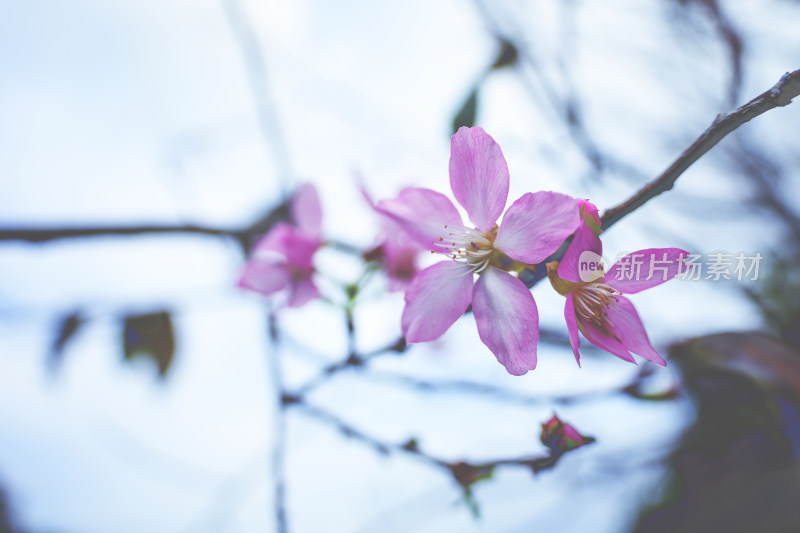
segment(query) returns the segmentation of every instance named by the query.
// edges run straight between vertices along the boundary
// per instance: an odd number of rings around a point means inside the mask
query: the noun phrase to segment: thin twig
[[[271,464],[271,470],[273,485],[273,509],[277,533],[288,533],[289,529],[287,519],[285,499],[285,466],[286,444],[286,410],[287,405],[284,401],[284,389],[282,367],[277,346],[278,339],[276,318],[274,313],[270,308],[268,318],[268,333],[271,349],[266,356],[272,388],[274,402],[273,417],[273,430]]]
[[[49,228],[12,228],[0,229],[0,241],[21,241],[37,243],[67,238],[109,236],[127,236],[149,234],[166,234],[175,233],[238,237],[242,232],[238,230],[216,228],[204,226],[190,225],[140,225],[142,226],[71,227]]]
[[[718,115],[710,127],[676,158],[674,162],[658,176],[629,198],[616,206],[605,211],[601,218],[603,230],[606,230],[660,194],[671,189],[677,180],[689,167],[727,135],[745,123],[773,108],[785,106],[791,103],[792,99],[800,95],[800,69],[793,72],[784,74],[776,85],[744,105],[729,113]],[[546,263],[555,260],[561,260],[567,248],[566,243],[561,248],[532,269],[525,269],[520,274],[520,279],[530,288],[546,277]]]
[[[491,398],[511,404],[516,404],[525,406],[540,405],[552,406],[557,405],[570,405],[579,403],[594,402],[609,397],[613,397],[623,392],[642,379],[638,374],[630,381],[610,388],[555,395],[535,395],[527,394],[489,384],[466,380],[428,380],[407,375],[371,370],[367,376],[374,381],[398,385],[419,391],[424,393],[459,394],[471,396],[481,396]]]
[[[718,115],[709,128],[705,131],[685,150],[677,158],[669,167],[630,198],[618,205],[605,211],[602,217],[602,227],[607,230],[617,222],[643,205],[656,196],[671,189],[677,180],[689,167],[727,135],[745,123],[773,108],[785,106],[791,103],[792,99],[800,95],[800,69],[793,72],[784,74],[775,86],[730,113]]]
[[[499,466],[524,466],[532,468],[535,472],[554,466],[559,456],[551,454],[541,455],[531,455],[519,457],[500,458],[476,462],[466,461],[449,461],[426,452],[422,450],[416,440],[411,438],[403,443],[387,442],[362,431],[344,421],[336,415],[320,407],[303,402],[298,402],[290,405],[315,418],[331,425],[344,436],[354,439],[382,455],[393,453],[405,454],[429,465],[445,469],[460,484],[465,485],[464,480],[472,472],[492,469]],[[593,438],[587,438],[587,442],[593,442]]]
[[[382,378],[427,392],[446,392],[487,395],[527,405],[543,403],[558,404],[567,404],[587,398],[596,398],[606,395],[616,394],[620,389],[586,393],[578,398],[569,395],[559,396],[538,397],[516,393],[510,390],[479,383],[462,380],[450,380],[428,381],[408,376],[377,372],[371,369],[369,364],[372,359],[386,355],[401,354],[407,349],[408,345],[402,336],[396,341],[382,348],[361,355],[355,349],[352,325],[352,313],[347,313],[348,340],[348,354],[344,359],[327,365],[320,370],[318,374],[294,391],[286,393],[286,401],[291,402],[301,400],[317,388],[326,383],[337,374],[346,370],[369,372],[370,377]],[[542,328],[539,341],[557,345],[569,346],[569,339],[562,334]],[[595,349],[590,346],[587,350]]]
[[[407,346],[404,338],[400,337],[397,341],[383,348],[361,355],[355,352],[353,344],[354,340],[349,340],[350,347],[348,351],[348,355],[343,359],[325,366],[316,376],[310,379],[291,396],[294,397],[301,397],[306,395],[327,381],[334,375],[344,370],[351,369],[362,369],[374,358],[386,355],[393,355],[401,354],[406,350]]]
[[[300,401],[290,405],[315,418],[331,425],[344,436],[354,439],[369,447],[381,455],[386,455],[393,452],[406,453],[425,463],[439,467],[447,466],[447,462],[422,452],[417,446],[410,446],[406,443],[397,443],[385,442],[360,430],[344,421],[336,415],[322,408]]]
[[[324,409],[300,401],[293,404],[309,415],[331,425],[344,436],[355,440],[382,455],[394,453],[404,454],[439,470],[455,482],[463,494],[464,500],[477,517],[478,511],[477,503],[474,499],[472,488],[475,483],[491,478],[498,467],[524,467],[536,474],[543,470],[553,468],[562,457],[570,451],[553,448],[546,455],[530,455],[518,457],[501,458],[487,461],[474,462],[468,461],[450,461],[423,451],[415,438],[410,438],[404,443],[385,442],[347,423],[336,415]],[[583,445],[595,442],[594,437],[582,436]]]

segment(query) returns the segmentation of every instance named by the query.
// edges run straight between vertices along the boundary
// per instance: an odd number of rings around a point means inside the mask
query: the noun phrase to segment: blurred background
[[[34,0],[0,5],[0,532],[299,532],[600,531],[798,531],[800,522],[790,497],[800,494],[799,322],[800,188],[800,103],[770,111],[732,134],[687,171],[675,186],[603,234],[606,256],[652,247],[681,247],[698,254],[762,254],[758,279],[675,281],[632,297],[657,349],[670,360],[667,369],[632,365],[588,347],[580,369],[565,341],[562,299],[545,282],[534,287],[543,332],[538,368],[524,377],[509,376],[479,339],[469,315],[433,344],[396,346],[404,297],[376,275],[348,302],[345,288],[359,280],[365,267],[358,254],[375,244],[379,224],[358,189],[361,181],[376,199],[395,195],[405,185],[425,186],[448,194],[449,136],[457,124],[479,124],[501,145],[511,172],[510,200],[527,191],[554,190],[594,201],[602,211],[619,203],[659,173],[715,119],[773,86],[785,72],[800,68],[800,3],[795,0],[509,1],[130,0]],[[273,223],[289,193],[304,181],[316,184],[322,200],[324,237],[342,244],[317,255],[323,299],[270,319],[268,300],[235,288],[248,245]],[[597,441],[573,451],[543,472],[511,464],[468,480],[421,460],[415,448],[455,465],[546,454],[539,428],[554,412]],[[300,393],[313,409],[292,407],[292,394]]]

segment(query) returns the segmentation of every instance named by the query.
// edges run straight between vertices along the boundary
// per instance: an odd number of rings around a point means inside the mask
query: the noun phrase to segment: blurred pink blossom
[[[389,281],[389,290],[393,292],[405,289],[418,272],[417,263],[418,254],[427,249],[407,234],[399,223],[392,217],[387,215],[378,208],[365,188],[361,186],[362,193],[367,201],[379,216],[380,232],[377,244],[363,255],[367,261],[379,261]]]
[[[290,205],[292,223],[279,222],[255,244],[238,282],[240,287],[266,295],[271,295],[284,290],[288,291],[288,306],[299,307],[318,296],[319,292],[312,279],[314,268],[312,262],[313,256],[321,244],[321,223],[322,213],[317,191],[313,185],[305,184],[298,188],[292,198]]]

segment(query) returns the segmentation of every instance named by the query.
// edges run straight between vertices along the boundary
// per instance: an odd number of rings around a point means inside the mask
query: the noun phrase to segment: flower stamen
[[[600,327],[608,330],[616,326],[608,318],[609,310],[612,306],[617,309],[619,309],[618,305],[620,292],[604,283],[589,283],[580,287],[573,292],[575,309],[580,318],[594,323]]]
[[[465,265],[469,268],[468,273],[474,273],[478,274],[488,267],[496,251],[493,246],[493,241],[496,234],[496,228],[487,233],[483,233],[476,229],[459,226],[444,225],[445,235],[439,237],[437,242],[432,243],[436,249],[431,252],[443,254],[457,263]]]

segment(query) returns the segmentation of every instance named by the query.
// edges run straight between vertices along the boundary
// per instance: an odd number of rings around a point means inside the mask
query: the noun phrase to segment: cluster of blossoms
[[[601,222],[597,208],[592,203],[555,192],[525,193],[506,209],[510,179],[507,165],[499,145],[482,128],[462,128],[451,138],[450,183],[453,194],[472,224],[466,226],[457,208],[446,196],[426,188],[405,188],[394,198],[370,203],[382,220],[383,238],[371,255],[382,260],[393,290],[406,288],[401,327],[407,343],[436,340],[471,307],[480,338],[511,375],[522,375],[536,367],[539,335],[539,313],[530,289],[518,278],[521,271],[534,269],[569,242],[560,262],[552,259],[546,266],[552,286],[566,298],[565,317],[574,354],[580,365],[578,331],[591,343],[627,361],[635,362],[630,351],[658,364],[665,364],[650,342],[634,307],[623,294],[636,293],[680,275],[687,252],[675,248],[642,250],[630,255],[651,258],[651,264],[658,263],[661,275],[654,276],[653,266],[634,279],[617,280],[613,273],[625,263],[625,257],[605,273],[601,261],[592,262],[587,276],[584,256],[602,257]],[[320,210],[316,196],[308,186],[299,191],[292,204],[294,225],[278,225],[259,242],[239,284],[267,295],[289,287],[291,305],[300,305],[317,294],[311,279],[313,254],[319,246]],[[416,258],[420,250],[430,250],[444,260],[418,272]]]

